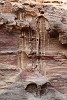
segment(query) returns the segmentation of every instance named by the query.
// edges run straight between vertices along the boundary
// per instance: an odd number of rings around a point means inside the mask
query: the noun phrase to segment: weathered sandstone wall
[[[22,72],[23,71],[25,72],[20,74],[22,80],[23,76],[24,76],[25,80],[28,76],[31,77],[33,73],[33,76],[36,76],[36,73],[40,73],[38,75],[40,74],[47,77],[50,82],[52,86],[62,93],[67,94],[67,10],[65,9],[63,9],[63,4],[59,5],[59,4],[54,5],[50,4],[42,4],[28,3],[12,2],[6,1],[0,3],[0,65],[6,66],[6,65],[10,67],[11,66],[17,68],[21,68]],[[67,6],[66,3],[65,6]]]

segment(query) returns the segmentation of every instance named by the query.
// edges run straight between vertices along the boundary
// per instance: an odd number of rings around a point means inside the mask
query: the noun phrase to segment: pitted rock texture
[[[67,7],[66,9],[67,4],[62,2],[56,1],[52,3],[45,3],[42,1],[41,0],[42,3],[34,2],[31,0],[31,2],[28,0],[9,0],[11,1],[6,0],[2,0],[1,2],[0,0],[0,99],[3,100],[67,100]]]

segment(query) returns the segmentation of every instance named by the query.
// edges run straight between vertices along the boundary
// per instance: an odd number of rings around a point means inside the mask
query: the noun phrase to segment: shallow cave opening
[[[59,34],[58,30],[54,29],[48,34],[50,34],[50,38],[59,38]]]
[[[25,89],[26,91],[31,93],[36,91],[37,89],[37,84],[35,83],[31,83],[27,85]]]
[[[48,82],[44,84],[41,86],[40,96],[41,95],[47,92],[45,91],[49,88],[47,87],[52,87],[50,83]]]

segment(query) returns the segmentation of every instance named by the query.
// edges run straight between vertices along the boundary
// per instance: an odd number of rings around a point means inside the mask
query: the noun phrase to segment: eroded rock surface
[[[0,100],[67,100],[67,7],[66,9],[67,4],[62,2],[53,1],[53,3],[45,3],[42,1],[43,3],[30,2],[29,0],[23,0],[25,1],[19,0],[11,0],[9,1],[4,0],[0,1]]]

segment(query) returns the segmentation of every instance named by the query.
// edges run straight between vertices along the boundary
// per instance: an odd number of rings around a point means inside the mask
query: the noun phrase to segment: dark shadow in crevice
[[[44,84],[41,86],[40,96],[41,94],[42,96],[45,92],[45,95],[49,87],[52,87],[50,83],[48,82]]]
[[[55,29],[54,29],[49,33],[51,39],[52,38],[59,38],[59,34],[57,30]]]
[[[66,44],[62,44],[62,47],[67,49],[67,42]]]
[[[31,93],[36,91],[37,89],[37,84],[35,83],[30,83],[30,85],[29,83],[25,89],[26,91]]]

